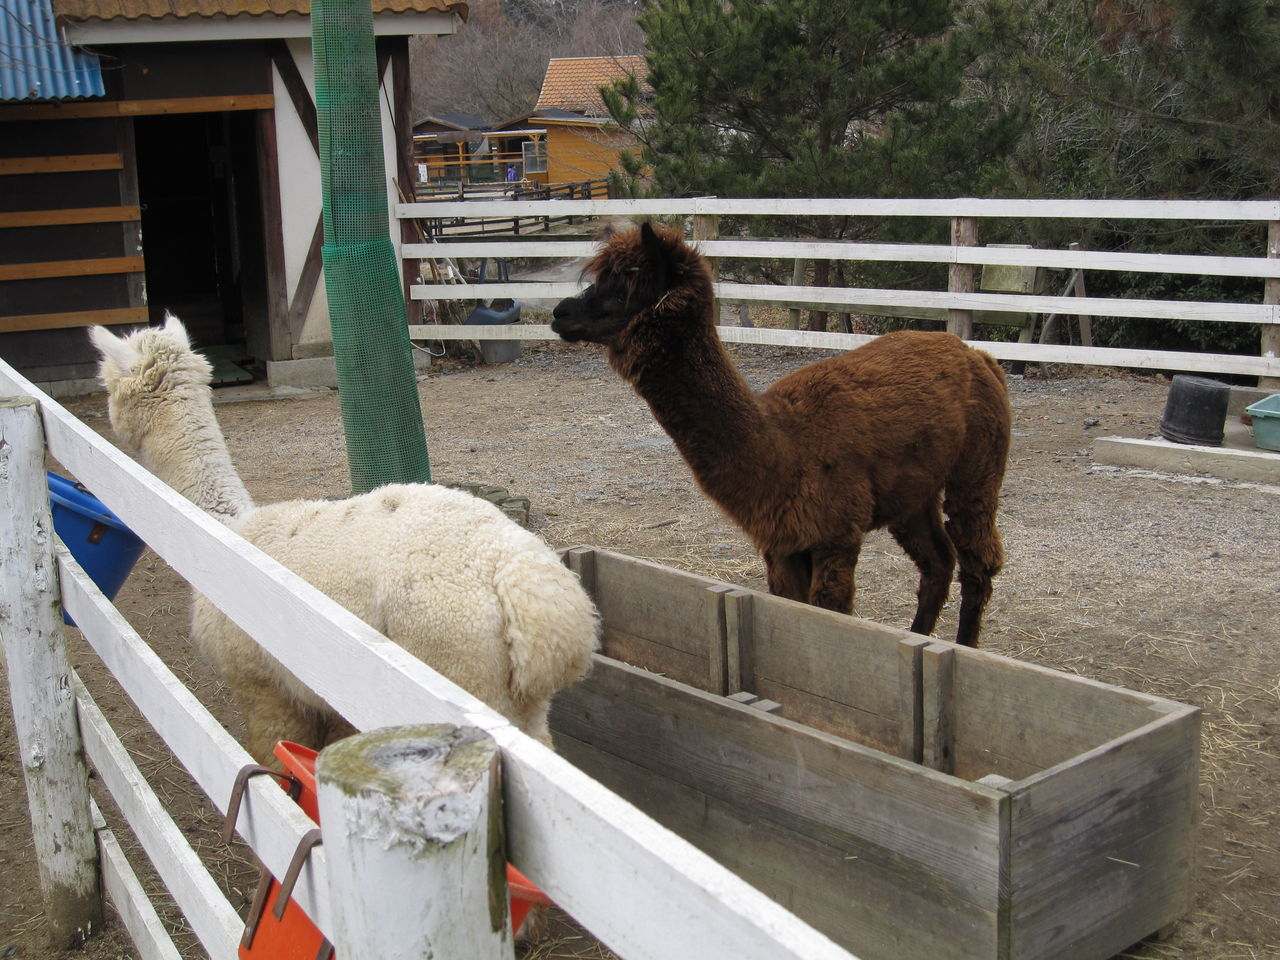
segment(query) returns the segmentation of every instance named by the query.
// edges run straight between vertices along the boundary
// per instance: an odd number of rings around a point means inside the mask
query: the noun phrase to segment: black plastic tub
[[[1219,381],[1204,377],[1180,374],[1173,377],[1160,427],[1160,434],[1167,439],[1179,443],[1212,446],[1219,446],[1224,442],[1225,422],[1230,394],[1229,386]]]

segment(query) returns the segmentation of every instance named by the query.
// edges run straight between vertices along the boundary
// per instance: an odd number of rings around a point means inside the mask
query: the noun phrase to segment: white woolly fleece
[[[551,695],[585,675],[599,635],[598,615],[581,585],[546,544],[482,498],[431,484],[394,484],[344,501],[293,501],[256,507],[232,465],[212,404],[209,363],[193,351],[182,322],[169,315],[164,326],[117,338],[102,327],[90,328],[90,338],[103,357],[100,374],[109,394],[109,414],[114,430],[160,478],[294,572],[530,734],[550,743],[546,720]],[[192,639],[233,690],[246,724],[246,746],[260,762],[270,762],[276,741],[290,740],[318,748],[345,731],[342,719],[198,593],[193,602]]]

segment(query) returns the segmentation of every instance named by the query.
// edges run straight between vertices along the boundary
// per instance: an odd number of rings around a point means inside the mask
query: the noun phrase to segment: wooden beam
[[[1280,356],[1280,327],[1270,325],[1262,327],[1261,334],[1260,352],[1263,357]],[[1280,258],[1280,221],[1272,220],[1268,225],[1267,258]],[[1280,304],[1280,280],[1269,278],[1264,282],[1264,304]],[[1258,379],[1258,386],[1267,389],[1280,389],[1280,377],[1265,376]]]
[[[38,279],[62,277],[138,273],[144,271],[144,258],[140,256],[31,263],[0,264],[0,281]]]
[[[145,324],[150,318],[146,307],[127,308],[26,315],[0,316],[0,334],[23,331],[73,328],[94,325]]]
[[[415,176],[413,164],[413,130],[411,110],[412,97],[409,60],[408,41],[405,37],[380,39],[380,46],[390,51],[390,77],[392,124],[395,135],[395,146],[399,195],[396,200],[412,199],[415,191]],[[417,277],[416,264],[414,269],[407,269],[402,257],[399,267],[403,295],[406,305],[410,300],[409,286]],[[417,239],[420,226],[416,221],[400,220],[400,242],[402,246]]]
[[[282,40],[273,40],[268,42],[268,50],[273,64],[278,72],[299,120],[308,136],[317,156],[320,155],[317,112],[313,99],[286,43]]]
[[[956,247],[944,244],[823,242],[782,239],[754,240],[700,240],[699,251],[709,258],[782,259],[797,258],[913,263],[954,263],[1018,265],[1070,270],[1093,270],[1273,278],[1280,279],[1280,259],[1260,257],[1198,256],[1174,254],[1080,250],[1074,242],[1067,250],[984,246]],[[493,256],[494,251],[484,246],[501,241],[505,256],[543,258],[590,257],[600,249],[595,240],[566,240],[558,239],[519,241],[503,238],[492,240],[448,240],[431,246],[431,250],[405,249],[405,257],[426,257],[444,254],[453,257]],[[793,279],[791,286],[804,286],[803,276]],[[558,210],[565,204],[578,201],[554,201]],[[489,201],[467,201],[476,206]]]
[[[952,217],[950,235],[952,246],[976,246],[978,242],[978,224],[976,218],[964,216]],[[955,293],[972,293],[975,288],[974,265],[956,262],[948,267],[948,291]],[[962,339],[972,339],[973,312],[968,309],[953,309],[947,311],[947,330]]]
[[[299,340],[323,273],[323,256],[322,251],[324,238],[323,223],[323,213],[317,215],[317,219],[311,243],[292,298],[289,304],[287,326],[289,341],[291,345]]]
[[[22,211],[0,213],[0,228],[51,226],[79,224],[138,221],[140,217],[140,207],[135,205],[113,206]]]
[[[252,110],[270,110],[274,108],[274,97],[270,94],[248,94],[225,96],[84,102],[49,104],[45,103],[13,105],[0,109],[0,121],[72,119],[217,112]]]
[[[138,168],[134,124],[131,119],[118,119],[113,122],[115,128],[116,142],[124,164],[118,174],[119,200],[122,204],[136,206],[140,209],[141,203],[138,181]],[[122,252],[140,254],[144,252],[141,217],[121,223]],[[129,307],[144,309],[147,303],[146,286],[146,274],[141,272],[127,275],[125,281]]]
[[[232,956],[238,945],[244,925],[210,873],[202,867],[198,856],[77,675],[74,682],[85,749],[97,777],[106,788],[163,881],[166,891],[191,920],[191,926],[202,946],[213,956]],[[160,958],[167,954],[143,955]]]
[[[816,198],[694,198],[560,201],[562,213],[577,216],[651,216],[714,213],[724,216],[857,216],[1058,218],[1160,220],[1245,220],[1266,222],[1280,218],[1280,201],[1117,200],[1005,199],[970,198],[932,199]],[[401,205],[398,215],[467,217],[540,215],[528,206],[539,201],[518,202],[506,201],[447,201],[437,207],[436,201]]]
[[[266,263],[267,309],[267,342],[261,360],[292,360],[292,345],[289,329],[289,296],[284,242],[283,207],[280,191],[280,169],[275,114],[263,112],[257,115],[258,150],[257,156]]]
[[[122,157],[117,153],[104,153],[69,156],[45,156],[21,157],[0,159],[0,175],[16,175],[89,171],[100,170],[117,170],[122,168]]]

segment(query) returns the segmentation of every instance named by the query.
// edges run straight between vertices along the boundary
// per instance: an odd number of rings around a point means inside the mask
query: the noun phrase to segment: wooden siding
[[[55,120],[29,119],[27,105],[0,107],[0,286],[0,353],[31,368],[60,368],[63,377],[91,377],[93,353],[79,327],[96,323],[112,324],[146,322],[141,281],[144,262],[136,241],[141,210],[129,188],[132,181],[131,121],[110,116],[92,116],[77,103]]]
[[[612,132],[596,127],[547,123],[548,163],[546,183],[564,183],[603,178],[619,166],[618,155],[621,150],[635,147],[635,140],[623,132]]]

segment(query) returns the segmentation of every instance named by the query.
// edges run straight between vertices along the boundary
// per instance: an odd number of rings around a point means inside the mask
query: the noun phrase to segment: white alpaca
[[[547,713],[552,694],[584,676],[597,643],[598,615],[577,579],[547,545],[482,498],[432,484],[392,484],[343,501],[291,501],[256,507],[233,467],[213,411],[209,362],[194,352],[182,322],[169,315],[164,326],[117,338],[103,327],[90,328],[90,338],[102,356],[100,375],[109,395],[109,418],[116,433],[153,473],[307,581],[534,736],[549,744]],[[352,731],[349,725],[197,592],[193,602],[192,639],[232,689],[245,723],[247,748],[260,762],[271,762],[273,745],[283,738],[317,748]]]

